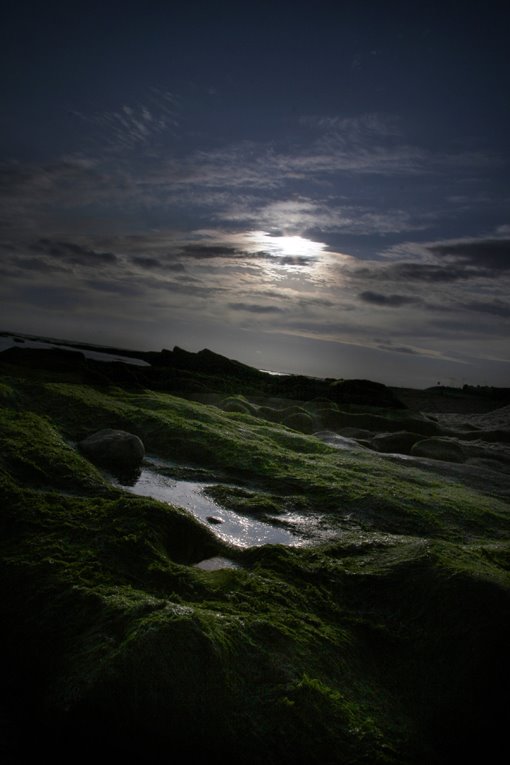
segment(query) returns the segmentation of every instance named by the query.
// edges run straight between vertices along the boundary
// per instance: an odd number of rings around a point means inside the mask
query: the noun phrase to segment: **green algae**
[[[164,394],[141,394],[139,407],[137,394],[115,391],[111,394],[78,385],[46,384],[26,392],[27,407],[50,418],[68,440],[78,440],[103,427],[126,429],[141,437],[149,453],[219,471],[232,477],[255,478],[261,485],[284,494],[303,494],[310,498],[315,508],[337,514],[354,513],[363,521],[389,531],[423,532],[446,537],[450,535],[483,535],[489,515],[491,519],[491,534],[506,533],[508,526],[508,506],[504,502],[467,488],[452,479],[429,476],[415,468],[392,464],[372,454],[339,452],[314,438],[246,414],[226,413],[211,407]]]
[[[293,512],[305,513],[311,511],[311,504],[307,498],[299,495],[280,495],[246,489],[241,487],[216,484],[206,488],[204,492],[221,506],[241,514],[271,519],[284,513]]]
[[[497,688],[510,674],[506,648],[510,634],[510,553],[507,503],[453,481],[388,462],[373,453],[341,453],[308,436],[248,413],[230,412],[160,392],[95,389],[84,385],[44,382],[25,377],[6,380],[0,423],[0,477],[2,496],[2,660],[7,718],[21,730],[35,730],[42,745],[52,746],[56,730],[64,748],[78,737],[120,753],[148,756],[185,746],[196,755],[250,763],[448,763],[457,753],[483,755],[485,739],[503,743],[506,713],[497,700]],[[124,428],[142,437],[148,453],[228,479],[212,492],[227,507],[248,513],[274,515],[290,509],[324,512],[339,529],[338,540],[310,548],[271,546],[241,550],[228,547],[185,511],[115,489],[73,446],[78,440],[103,427]],[[236,559],[241,568],[203,572],[192,565],[213,554]]]

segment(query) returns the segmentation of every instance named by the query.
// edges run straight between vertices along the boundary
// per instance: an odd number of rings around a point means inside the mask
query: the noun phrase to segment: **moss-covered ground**
[[[182,756],[227,763],[388,763],[406,765],[481,761],[496,746],[504,757],[509,719],[504,690],[510,678],[510,556],[508,504],[485,491],[476,491],[459,482],[391,462],[374,453],[338,451],[309,436],[259,415],[252,405],[226,407],[229,411],[159,392],[60,382],[11,368],[0,383],[1,582],[2,744],[6,761],[23,762],[35,739],[40,753],[65,758],[108,751],[124,759],[182,760]],[[227,507],[245,514],[274,515],[289,508],[324,513],[339,533],[332,543],[299,547],[229,548],[186,511],[117,489],[76,450],[76,441],[104,427],[125,429],[141,437],[148,453],[222,478],[215,497]],[[192,565],[215,554],[237,560],[239,567],[206,572]]]

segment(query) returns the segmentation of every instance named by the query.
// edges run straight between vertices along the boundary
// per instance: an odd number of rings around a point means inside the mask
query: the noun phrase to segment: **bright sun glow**
[[[277,240],[275,241],[276,247],[279,247],[284,255],[307,256],[317,254],[323,249],[323,245],[320,243],[314,242],[296,235],[297,236],[292,236],[272,237]]]
[[[252,232],[249,237],[257,247],[268,252],[269,254],[286,258],[306,259],[316,257],[325,250],[326,246],[324,243],[313,241],[302,237],[298,235],[290,236],[274,236],[264,232]]]

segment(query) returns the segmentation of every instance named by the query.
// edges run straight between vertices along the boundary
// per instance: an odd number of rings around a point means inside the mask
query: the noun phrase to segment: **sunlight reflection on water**
[[[211,482],[181,480],[169,477],[151,468],[143,468],[134,484],[123,487],[140,496],[148,496],[186,509],[203,522],[209,524],[208,518],[212,517],[222,522],[211,527],[218,536],[228,543],[244,547],[268,544],[302,545],[305,541],[286,529],[239,514],[222,507],[203,493],[204,488],[211,485]],[[292,519],[293,524],[298,520],[297,516]]]

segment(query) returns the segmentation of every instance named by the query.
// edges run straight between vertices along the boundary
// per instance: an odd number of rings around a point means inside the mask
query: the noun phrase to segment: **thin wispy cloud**
[[[257,314],[275,314],[284,313],[284,309],[275,305],[269,305],[249,303],[238,303],[229,303],[228,307],[235,310],[245,312]]]
[[[487,238],[475,240],[446,242],[429,246],[430,252],[440,258],[468,265],[476,268],[485,273],[510,271],[510,238]]]
[[[89,145],[93,151],[116,153],[141,147],[163,136],[174,136],[180,124],[181,112],[180,98],[175,94],[155,88],[151,88],[142,102],[120,104],[116,109],[80,111],[73,109],[69,111],[71,117],[86,124],[89,129],[88,134]]]
[[[420,298],[408,295],[394,294],[385,294],[368,290],[360,293],[359,298],[363,301],[372,305],[383,306],[391,308],[400,308],[405,306],[422,304],[423,302]]]

